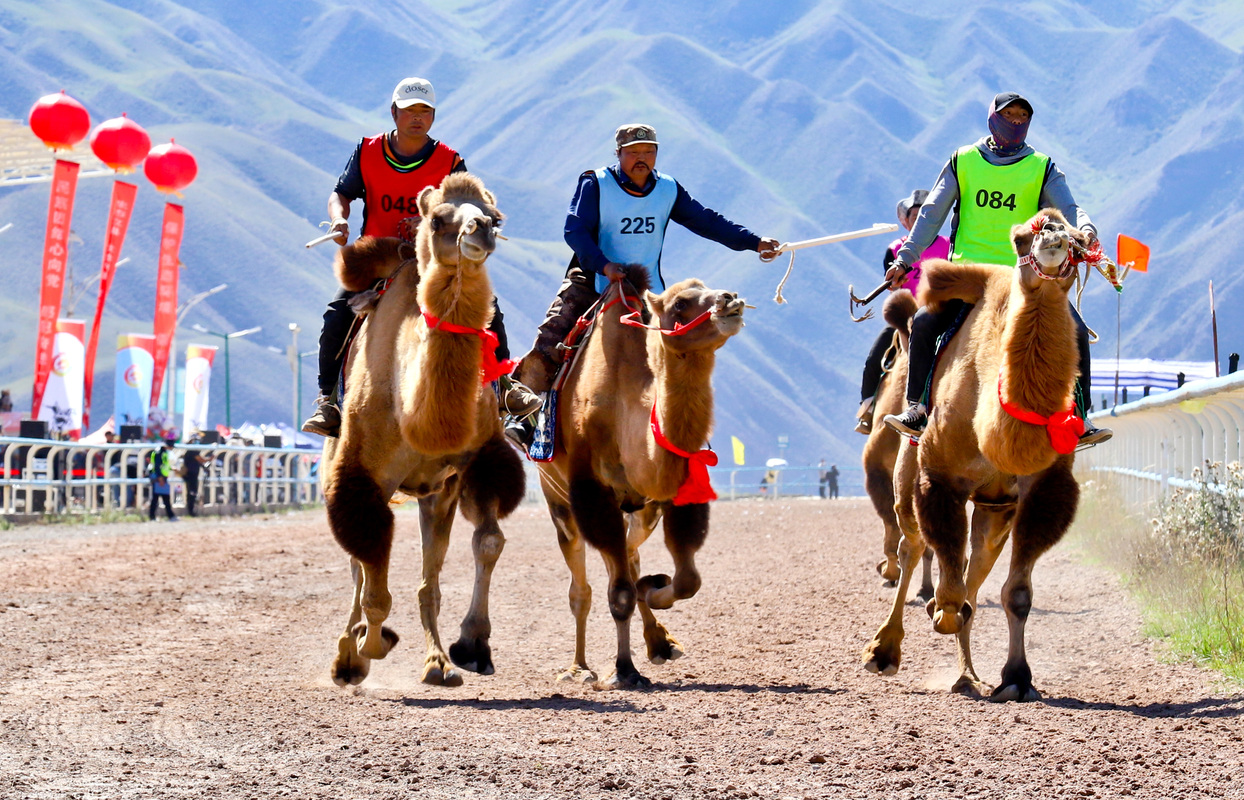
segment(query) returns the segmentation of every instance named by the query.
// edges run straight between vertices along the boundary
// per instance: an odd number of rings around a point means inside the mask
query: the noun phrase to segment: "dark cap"
[[[635,144],[647,144],[658,145],[655,129],[649,125],[637,123],[621,125],[615,132],[616,147],[620,149]]]
[[[908,212],[913,208],[921,206],[925,203],[928,195],[928,191],[923,189],[915,189],[909,195],[898,202],[897,207],[897,213],[900,219],[905,219]]]
[[[1031,117],[1034,113],[1033,108],[1030,102],[1020,94],[1013,92],[1004,92],[996,95],[993,101],[993,111],[1000,111],[1006,107],[1013,104],[1017,104],[1028,112]]]

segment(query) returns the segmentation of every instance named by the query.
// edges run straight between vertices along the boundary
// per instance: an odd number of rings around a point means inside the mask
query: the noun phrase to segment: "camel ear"
[[[496,205],[496,199],[494,194],[490,190],[484,189],[482,191],[485,199],[488,204],[494,206]]]
[[[1024,256],[1030,253],[1033,239],[1035,235],[1032,229],[1031,223],[1026,222],[1012,226],[1011,231],[1011,238],[1014,249],[1017,255]]]
[[[663,302],[661,296],[645,289],[644,294],[644,300],[647,305],[655,315],[660,316],[664,310]]]
[[[418,195],[417,201],[420,211],[420,215],[426,217],[430,215],[431,205],[429,198],[432,193],[437,190],[433,187],[429,186],[424,188]]]

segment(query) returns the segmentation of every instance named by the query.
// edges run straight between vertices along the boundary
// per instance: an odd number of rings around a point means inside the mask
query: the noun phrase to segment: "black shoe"
[[[1096,428],[1091,422],[1085,419],[1085,431],[1079,438],[1079,442],[1077,446],[1077,450],[1088,448],[1107,441],[1112,438],[1113,434],[1112,430],[1107,428]]]
[[[528,417],[512,419],[504,426],[504,434],[508,439],[524,451],[528,450],[534,440],[535,432],[535,423]]]
[[[915,439],[919,439],[928,422],[928,415],[919,405],[913,403],[902,414],[885,416],[884,420],[887,426],[899,433]]]
[[[316,410],[301,426],[301,431],[323,436],[336,438],[339,434],[341,422],[340,410],[332,399],[321,395],[316,401]]]

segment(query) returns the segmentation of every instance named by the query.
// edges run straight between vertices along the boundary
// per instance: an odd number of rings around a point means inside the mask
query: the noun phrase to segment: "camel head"
[[[505,216],[495,206],[495,197],[484,186],[480,179],[468,173],[450,174],[438,188],[427,187],[418,195],[418,205],[422,220],[419,228],[418,241],[422,263],[432,263],[421,256],[429,255],[439,264],[447,266],[464,266],[468,263],[481,264],[495,249],[496,237]],[[424,247],[430,248],[430,253],[425,253]]]
[[[1027,291],[1039,291],[1044,286],[1053,286],[1063,293],[1067,292],[1074,282],[1077,270],[1071,256],[1073,242],[1081,247],[1088,247],[1088,236],[1070,225],[1059,211],[1051,208],[1043,210],[1027,222],[1012,227],[1011,234],[1014,250],[1020,258],[1017,268],[1017,279]]]
[[[659,295],[645,291],[645,300],[662,332],[662,342],[666,349],[678,353],[707,349],[716,350],[742,329],[745,303],[736,293],[709,289],[699,279],[687,279],[671,286]]]

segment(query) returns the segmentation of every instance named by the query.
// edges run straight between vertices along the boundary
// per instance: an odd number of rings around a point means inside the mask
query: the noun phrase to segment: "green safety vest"
[[[149,458],[150,474],[156,477],[168,477],[170,472],[169,467],[169,453],[156,450],[151,453]]]
[[[1046,155],[1036,152],[1010,165],[998,166],[990,164],[974,144],[957,149],[955,156],[959,192],[959,215],[957,227],[952,237],[954,245],[950,260],[1013,266],[1017,258],[1011,245],[1010,231],[1013,225],[1027,221],[1039,211],[1040,196],[1050,158]]]

